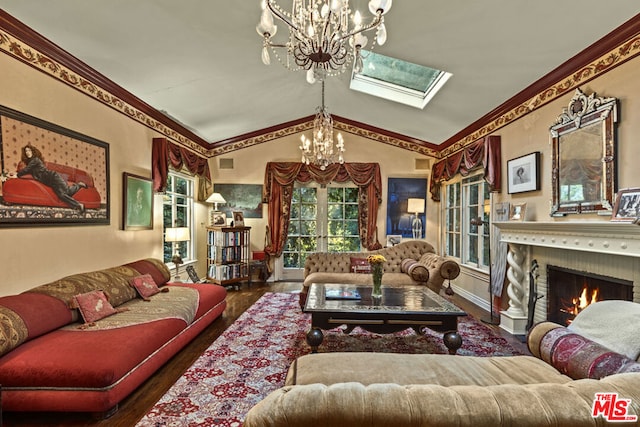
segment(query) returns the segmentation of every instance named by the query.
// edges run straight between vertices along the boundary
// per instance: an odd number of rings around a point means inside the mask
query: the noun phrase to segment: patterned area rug
[[[297,294],[267,293],[244,313],[218,338],[139,422],[137,426],[213,426],[240,427],[248,410],[271,392],[284,384],[286,372],[293,360],[311,351],[305,341],[305,335],[310,326],[310,315],[300,312]],[[357,327],[348,336],[339,328],[327,332],[319,351],[368,351],[410,353],[447,353],[440,333],[429,331],[423,336],[417,334],[410,329],[394,334],[383,335],[370,333]],[[463,338],[463,344],[457,354],[485,356],[521,354],[487,327],[472,317],[468,316],[460,319],[459,331]]]

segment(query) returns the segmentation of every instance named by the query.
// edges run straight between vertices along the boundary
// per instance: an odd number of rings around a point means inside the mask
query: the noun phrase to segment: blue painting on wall
[[[387,205],[387,212],[386,229],[387,235],[400,235],[404,238],[425,238],[427,179],[423,178],[388,178]],[[418,214],[421,229],[418,229],[418,234],[414,237],[413,233],[415,216],[416,212],[409,212],[409,199],[421,199],[422,213]]]

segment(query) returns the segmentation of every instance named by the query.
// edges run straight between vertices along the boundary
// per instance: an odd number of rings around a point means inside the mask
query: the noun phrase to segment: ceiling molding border
[[[67,53],[11,16],[0,10],[0,51],[34,68],[71,87],[155,131],[204,157],[207,151],[205,147],[208,143],[193,133],[194,138],[187,137],[192,132],[178,124],[157,110]],[[14,33],[21,34],[18,38]],[[123,100],[130,99],[131,103]],[[95,82],[104,82],[104,85]]]
[[[299,133],[313,129],[314,116],[307,117],[280,125],[256,131],[243,135],[214,143],[208,153],[209,157],[215,157]],[[430,147],[423,141],[396,134],[338,116],[333,115],[334,129],[406,150],[434,158],[439,158],[437,146]]]
[[[529,113],[572,91],[577,88],[634,58],[640,54],[640,14],[623,26],[627,31],[618,32],[618,37],[613,39],[619,44],[602,54],[585,65],[575,68],[576,57],[580,57],[593,48],[588,48],[546,76],[558,76],[559,69],[564,71],[563,77],[551,85],[536,93],[509,110],[498,116],[493,120],[440,150],[440,158],[445,158],[472,143],[523,117]],[[504,103],[503,107],[513,101],[523,99],[522,94],[531,93],[531,89],[536,87],[538,83],[544,81],[543,78]],[[574,64],[573,71],[567,70],[569,64]],[[625,40],[619,40],[621,34]],[[495,111],[499,111],[502,107],[498,107]],[[630,38],[628,33],[634,33]],[[481,118],[477,123],[482,122]]]
[[[265,129],[241,136],[215,143],[213,148],[210,149],[207,154],[210,158],[230,153],[231,152],[247,148],[264,143],[306,131],[313,128],[313,119],[305,118],[295,121],[289,122],[281,126]]]

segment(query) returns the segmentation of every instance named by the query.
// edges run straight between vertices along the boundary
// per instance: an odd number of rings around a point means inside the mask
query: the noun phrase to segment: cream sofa
[[[453,280],[460,274],[460,266],[456,261],[450,258],[437,255],[434,248],[430,243],[420,240],[409,240],[394,246],[370,252],[344,253],[314,253],[307,256],[304,267],[304,277],[303,288],[300,296],[301,306],[304,306],[310,283],[329,283],[372,284],[371,274],[358,273],[353,271],[354,260],[361,260],[372,254],[382,254],[385,258],[383,284],[398,285],[425,285],[436,292],[440,291],[445,280]]]
[[[277,427],[328,426],[336,427],[381,426],[457,426],[461,427],[530,426],[583,426],[608,425],[604,417],[608,412],[606,400],[601,402],[596,418],[592,415],[596,393],[617,393],[618,404],[624,401],[624,417],[640,417],[640,364],[637,360],[640,349],[635,331],[640,313],[639,304],[629,303],[621,310],[615,307],[608,310],[615,315],[625,311],[630,304],[634,315],[625,323],[609,323],[607,319],[592,321],[601,330],[615,331],[609,337],[623,333],[631,339],[617,352],[572,329],[549,322],[541,323],[533,327],[528,336],[528,345],[533,356],[481,357],[425,354],[353,353],[322,353],[303,356],[290,367],[285,386],[273,392],[250,410],[244,423],[245,427]],[[617,338],[608,344],[615,346],[622,343]],[[637,421],[620,425],[639,425]]]

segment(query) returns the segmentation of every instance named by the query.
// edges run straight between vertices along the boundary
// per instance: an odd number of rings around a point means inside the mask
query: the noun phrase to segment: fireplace
[[[627,280],[574,270],[552,265],[547,265],[548,300],[547,307],[547,319],[560,324],[568,325],[579,312],[591,303],[604,300],[633,300],[633,282]]]

